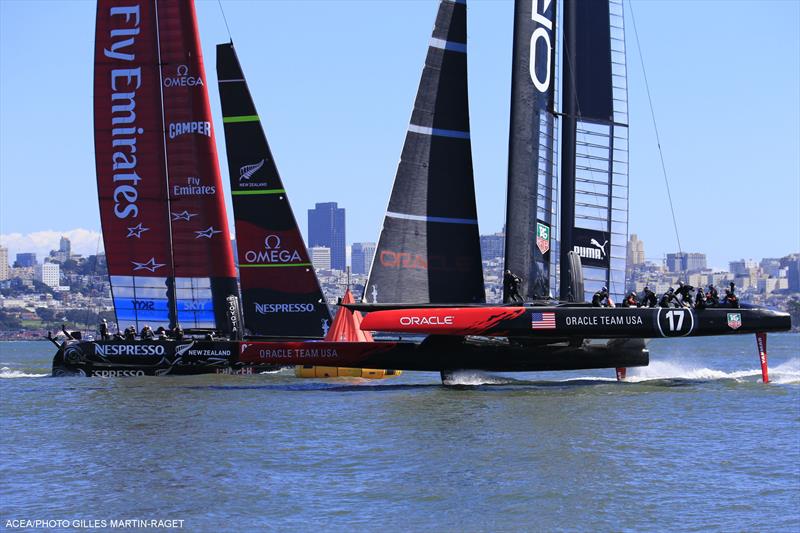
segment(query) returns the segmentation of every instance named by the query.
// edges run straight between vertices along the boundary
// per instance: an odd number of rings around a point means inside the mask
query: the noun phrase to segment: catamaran
[[[603,284],[619,302],[624,291],[627,226],[627,103],[622,0],[564,1],[560,18],[554,0],[515,1],[506,232],[506,269],[522,275],[521,293],[526,303],[489,304],[485,302],[472,165],[467,82],[467,0],[441,0],[391,196],[362,303],[344,303],[338,313],[369,312],[359,328],[394,336],[392,340],[324,338],[331,319],[232,43],[217,46],[217,68],[236,226],[238,261],[233,262],[194,6],[190,0],[148,0],[134,4],[103,0],[98,4],[95,61],[95,134],[98,188],[106,254],[118,323],[184,330],[183,338],[151,339],[65,340],[54,359],[53,374],[113,375],[224,372],[248,373],[288,365],[440,371],[444,380],[454,370],[524,371],[614,368],[622,379],[626,368],[649,364],[646,338],[756,333],[764,378],[767,382],[766,332],[790,330],[789,314],[743,305],[739,308],[597,308],[583,302]],[[235,264],[241,284],[241,307]]]

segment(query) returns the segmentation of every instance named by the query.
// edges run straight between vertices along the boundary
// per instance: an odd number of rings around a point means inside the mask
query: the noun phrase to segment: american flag
[[[532,329],[556,329],[555,316],[555,312],[546,312],[542,313],[538,312],[534,312],[532,315],[532,321],[531,325]]]

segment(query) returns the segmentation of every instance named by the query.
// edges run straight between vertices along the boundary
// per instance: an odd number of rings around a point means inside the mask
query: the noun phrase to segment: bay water
[[[386,380],[296,378],[291,370],[253,376],[218,375],[108,378],[49,378],[54,347],[48,342],[0,342],[0,528],[13,530],[27,520],[58,520],[63,528],[106,529],[112,520],[177,520],[188,531],[432,531],[800,531],[800,334],[774,334],[769,337],[771,383],[763,385],[753,336],[656,340],[650,343],[651,365],[630,371],[626,382],[616,383],[613,370],[493,374],[471,371],[458,372],[454,386],[442,387],[438,374],[409,372]]]

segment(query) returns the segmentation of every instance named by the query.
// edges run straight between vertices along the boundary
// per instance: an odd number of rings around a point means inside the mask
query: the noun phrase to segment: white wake
[[[0,370],[0,378],[4,379],[17,378],[35,378],[44,377],[50,375],[47,373],[28,373],[17,370],[13,370],[8,367],[2,367]]]
[[[732,371],[724,371],[680,362],[656,361],[645,367],[638,367],[629,369],[626,381],[635,383],[653,380],[670,379],[705,380],[722,380],[751,381],[762,378],[760,368]],[[793,358],[783,363],[769,368],[769,376],[770,382],[778,384],[791,384],[800,383],[800,358]]]

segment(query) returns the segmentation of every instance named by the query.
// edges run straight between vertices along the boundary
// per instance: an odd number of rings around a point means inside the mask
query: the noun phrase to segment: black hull
[[[106,377],[210,374],[253,374],[295,365],[315,365],[360,368],[389,368],[399,370],[434,371],[465,369],[477,369],[491,371],[548,371],[645,366],[649,363],[649,354],[641,340],[614,340],[601,345],[572,345],[565,343],[533,345],[498,339],[429,336],[420,343],[404,341],[358,342],[254,341],[233,342],[229,341],[68,341],[61,346],[53,361],[53,376],[77,375]]]

